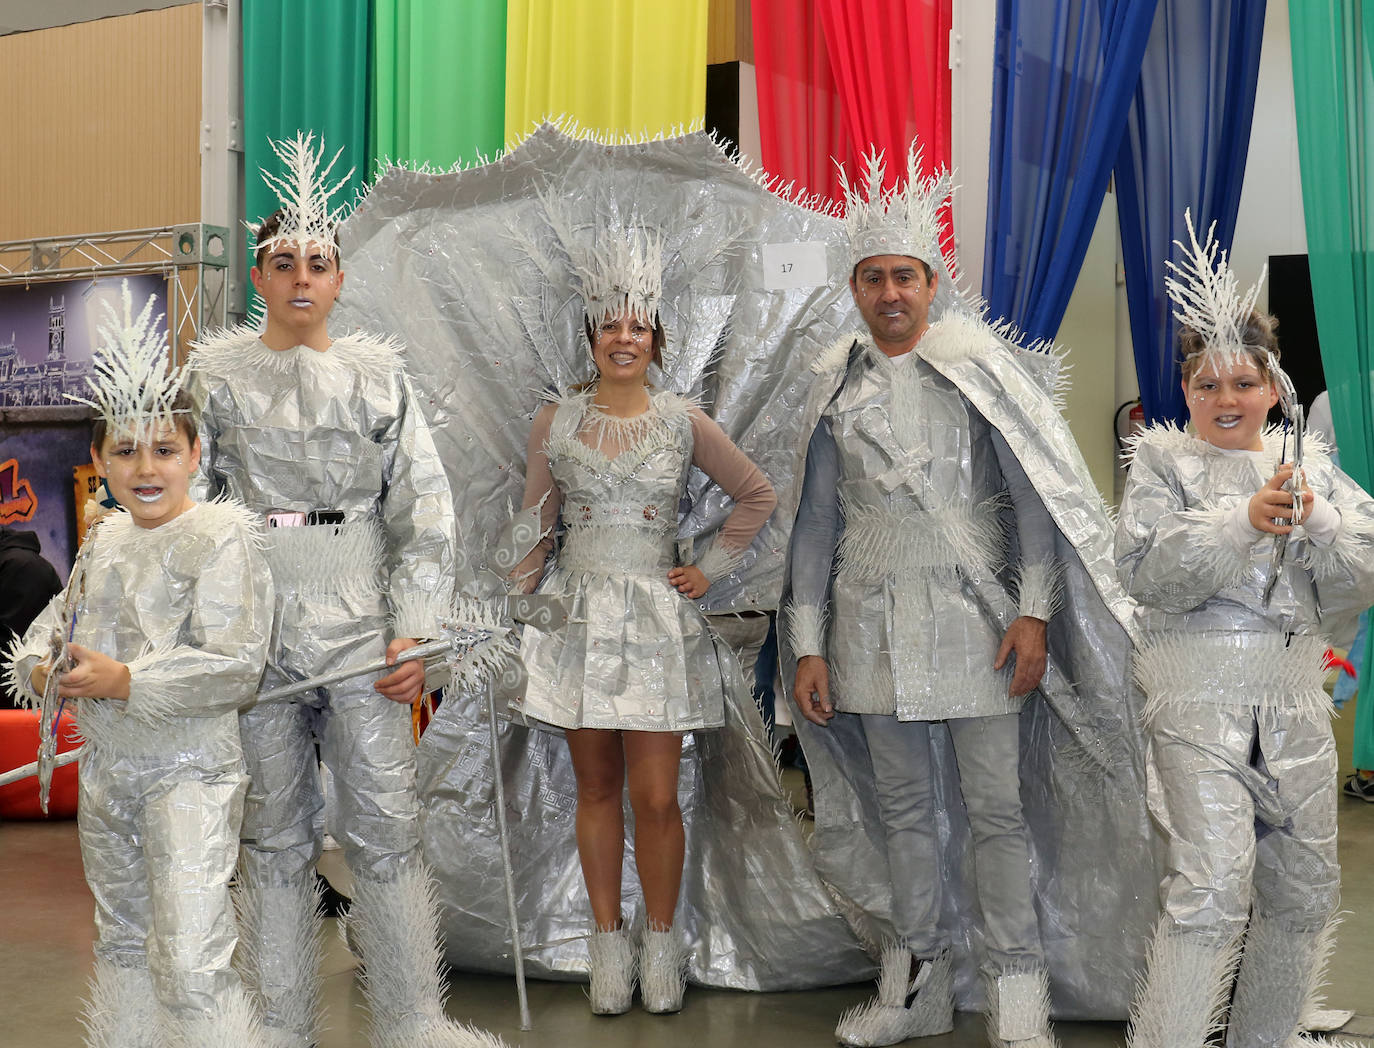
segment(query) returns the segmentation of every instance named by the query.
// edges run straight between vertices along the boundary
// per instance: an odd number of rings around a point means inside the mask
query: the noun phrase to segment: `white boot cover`
[[[1312,962],[1313,976],[1307,999],[1303,1006],[1299,1029],[1305,1032],[1321,1032],[1338,1030],[1350,1021],[1355,1014],[1353,1010],[1328,1008],[1326,1004],[1325,992],[1329,978],[1329,967],[1336,943],[1336,931],[1341,919],[1341,915],[1333,915],[1318,935],[1314,949]]]
[[[1297,1034],[1302,1013],[1317,973],[1314,969],[1320,932],[1290,932],[1277,923],[1257,914],[1252,917],[1246,939],[1230,1013],[1227,1040],[1227,1048],[1287,1048]]]
[[[592,1013],[602,1015],[616,1015],[626,1013],[631,1008],[634,986],[634,955],[626,930],[620,929],[596,930],[588,941],[590,964],[590,997]]]
[[[248,994],[236,986],[217,1002],[212,1014],[188,1019],[174,1019],[171,1024],[170,1048],[258,1048],[266,1043],[267,1038],[257,1009]]]
[[[241,875],[236,901],[240,924],[240,939],[233,961],[253,1002],[259,1007],[266,1040],[275,1048],[310,1048],[318,1042],[320,1031],[320,967],[323,945],[319,891],[313,879],[298,885],[264,887]]]
[[[501,1038],[453,1021],[445,1015],[441,954],[438,935],[439,920],[435,886],[424,867],[416,863],[402,868],[393,882],[378,882],[356,877],[350,923],[362,954],[362,983],[371,1013],[370,1043],[376,1048],[505,1048]]]
[[[878,995],[866,1004],[847,1011],[841,1016],[835,1032],[836,1039],[843,1045],[874,1047],[895,1044],[910,1038],[942,1034],[952,1030],[954,1013],[953,990],[954,977],[952,953],[947,949],[922,964],[914,980],[910,980],[911,956],[901,945],[885,947]]]
[[[1043,964],[1035,964],[1023,968],[1005,970],[997,974],[985,972],[984,979],[988,1002],[987,1020],[990,1044],[998,1048],[1058,1048],[1058,1042],[1051,1033],[1049,1024],[1050,992],[1048,972]]]
[[[1146,957],[1146,971],[1140,982],[1130,1014],[1127,1038],[1129,1048],[1201,1048],[1221,1028],[1221,1013],[1227,1001],[1239,958],[1239,941],[1218,945],[1178,933],[1167,916],[1159,924]]]
[[[639,975],[643,1005],[646,1011],[660,1014],[680,1011],[683,1003],[687,957],[674,928],[661,929],[651,925],[646,929],[639,954]]]
[[[154,993],[150,972],[146,967],[132,968],[120,967],[107,960],[97,959],[81,1021],[85,1028],[87,1048],[161,1048],[165,1026],[165,1017]]]

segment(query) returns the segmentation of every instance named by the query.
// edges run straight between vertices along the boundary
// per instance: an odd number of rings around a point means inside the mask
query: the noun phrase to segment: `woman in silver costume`
[[[624,841],[623,792],[627,781],[634,816],[636,860],[648,922],[637,963],[644,1005],[651,1012],[679,1011],[683,994],[683,961],[673,926],[683,868],[685,835],[676,792],[683,733],[723,725],[725,688],[742,686],[728,649],[714,639],[692,601],[734,567],[775,506],[774,492],[759,471],[700,409],[681,396],[652,388],[645,379],[650,363],[659,361],[664,336],[649,297],[613,290],[588,303],[587,331],[598,379],[542,408],[534,419],[528,450],[525,507],[543,503],[543,522],[550,533],[560,514],[564,530],[556,561],[546,574],[546,559],[555,542],[549,536],[516,571],[524,587],[564,596],[570,612],[567,630],[549,635],[527,628],[521,645],[529,683],[519,707],[525,716],[565,729],[577,782],[576,841],[597,930],[590,939],[592,1010],[615,1015],[630,1008],[636,962],[621,918],[621,876]],[[678,507],[691,465],[704,470],[737,503],[712,546],[694,564],[674,565]]]
[[[1336,761],[1324,687],[1326,636],[1337,616],[1357,614],[1374,596],[1374,503],[1317,448],[1306,449],[1297,497],[1285,487],[1295,470],[1283,457],[1294,445],[1264,425],[1282,379],[1272,319],[1253,309],[1256,287],[1244,298],[1212,242],[1202,249],[1193,236],[1177,281],[1168,282],[1182,321],[1183,385],[1195,437],[1170,425],[1149,428],[1139,437],[1119,520],[1115,558],[1122,583],[1139,602],[1136,676],[1146,696],[1148,804],[1168,844],[1167,868],[1159,889],[1163,913],[1147,958],[1147,972],[1131,1011],[1132,1048],[1201,1048],[1211,1035],[1229,998],[1229,1048],[1263,1048],[1293,1044],[1321,963],[1339,888],[1336,842]],[[1288,536],[1280,559],[1273,555],[1278,536]]]

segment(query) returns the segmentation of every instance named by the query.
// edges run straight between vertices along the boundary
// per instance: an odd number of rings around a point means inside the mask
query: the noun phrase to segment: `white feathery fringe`
[[[320,967],[324,945],[322,905],[319,889],[313,881],[286,886],[263,887],[242,867],[232,895],[241,932],[232,962],[253,1002],[260,1009],[269,1044],[275,1032],[290,1043],[318,1043],[321,1026],[319,993],[321,984]],[[286,968],[299,974],[294,986],[276,1000],[267,1000],[262,991],[263,962],[272,969]],[[271,928],[264,927],[266,900],[270,893],[274,902]]]
[[[883,978],[878,996],[843,1013],[837,1024],[835,1036],[842,1045],[889,1045],[912,1038],[936,1035],[950,1031],[953,1025],[953,963],[949,951],[945,950],[926,963],[918,977],[921,981],[918,994],[910,1009],[905,1007],[911,955],[902,950],[903,958],[892,957],[901,967],[889,981],[887,973],[889,958],[885,949]],[[895,998],[886,997],[885,992],[894,992]]]
[[[444,993],[439,936],[439,918],[436,886],[425,867],[417,863],[401,868],[392,882],[355,879],[354,903],[350,919],[363,955],[361,979],[371,1012],[371,1041],[375,1048],[468,1048],[480,1045],[502,1045],[500,1038],[450,1021],[444,1014]]]
[[[1229,1013],[1229,1037],[1237,1044],[1286,1044],[1300,1028],[1300,1021],[1318,974],[1318,951],[1323,930],[1300,932],[1291,931],[1278,922],[1256,913],[1249,923]]]
[[[993,1045],[1024,1044],[1025,1048],[1057,1048],[1057,1042],[1049,1032],[1050,988],[1048,971],[1042,963],[1009,968],[998,975],[983,973],[989,1008],[986,1015],[989,1039]]]
[[[439,637],[440,623],[452,610],[452,603],[440,593],[423,592],[412,588],[398,594],[394,593],[389,594],[390,610],[389,618],[394,636],[415,639],[429,639]]]
[[[838,164],[845,207],[845,225],[851,244],[851,259],[854,264],[875,254],[909,255],[952,271],[956,267],[943,257],[940,247],[940,214],[948,205],[953,189],[950,173],[941,167],[927,177],[922,175],[923,148],[914,139],[908,149],[906,177],[903,183],[884,191],[885,167],[884,154],[875,146],[863,160],[865,166],[857,185],[851,184],[842,164]]]
[[[1062,588],[1064,568],[1063,564],[1051,556],[1041,560],[1022,562],[1018,567],[1016,586],[1019,614],[1023,616],[1033,616],[1047,621],[1062,608]]]
[[[1237,278],[1215,238],[1215,221],[1207,230],[1206,245],[1200,245],[1195,234],[1190,209],[1185,209],[1185,222],[1190,243],[1174,242],[1180,252],[1181,262],[1166,261],[1166,268],[1175,275],[1165,277],[1166,291],[1176,307],[1173,314],[1179,323],[1198,333],[1206,343],[1202,355],[1205,363],[1215,367],[1230,367],[1247,354],[1244,338],[1244,330],[1265,278],[1267,267],[1262,267],[1259,279],[1242,296]]]
[[[1314,1019],[1326,1010],[1326,993],[1330,979],[1330,963],[1335,951],[1337,931],[1348,911],[1342,911],[1332,914],[1319,933],[1314,944],[1311,958],[1312,972],[1308,993],[1301,1012],[1300,1029],[1311,1029]]]
[[[266,1035],[262,1026],[261,1018],[251,998],[241,987],[235,986],[227,990],[222,999],[217,1001],[210,1015],[187,1019],[173,1019],[170,1024],[169,1048],[253,1048],[264,1043]]]
[[[893,939],[885,942],[882,949],[877,998],[880,1002],[889,1006],[904,1007],[910,979],[912,955],[903,941]]]
[[[1374,521],[1357,511],[1341,514],[1341,524],[1334,540],[1329,546],[1321,547],[1310,541],[1304,543],[1304,554],[1301,562],[1319,583],[1324,579],[1349,573],[1366,561],[1374,544]]]
[[[266,556],[278,593],[332,593],[374,595],[382,591],[381,569],[385,555],[384,539],[379,528],[369,519],[332,528],[312,527],[291,527],[270,529]]]
[[[166,1017],[156,998],[149,969],[120,967],[109,961],[98,957],[86,1001],[79,1019],[86,1031],[86,1048],[160,1048],[166,1028]]]
[[[824,642],[828,620],[828,609],[809,604],[791,603],[788,608],[788,636],[791,647],[798,658],[807,655],[823,655],[825,651]]]
[[[173,403],[184,382],[184,369],[170,369],[165,331],[157,330],[164,315],[152,316],[155,297],[150,295],[136,318],[133,312],[131,291],[127,279],[122,282],[120,312],[105,301],[103,316],[98,328],[98,343],[92,354],[93,378],[85,379],[92,398],[66,393],[65,398],[90,406],[106,421],[110,435],[115,439],[130,439],[137,443],[151,443],[161,429],[175,425]]]
[[[277,196],[284,213],[277,233],[259,246],[273,250],[284,245],[294,245],[304,255],[310,243],[315,243],[327,256],[336,254],[335,228],[347,216],[346,206],[334,207],[330,200],[353,176],[353,168],[331,185],[329,176],[344,150],[339,149],[327,164],[322,164],[325,149],[323,139],[315,149],[313,132],[303,134],[298,131],[293,139],[269,140],[270,147],[285,169],[285,174],[279,175],[260,169],[264,182]],[[255,239],[263,223],[247,223],[248,229]]]
[[[192,344],[187,368],[209,376],[224,377],[239,373],[267,371],[284,375],[296,369],[342,370],[353,372],[374,380],[384,380],[404,373],[403,344],[394,337],[355,332],[335,338],[328,351],[322,353],[311,350],[273,351],[261,343],[258,328],[244,324],[212,333]]]
[[[163,687],[159,687],[158,668],[175,647],[170,644],[158,644],[148,641],[142,647],[139,654],[127,663],[131,684],[130,695],[126,705],[127,716],[147,725],[167,724],[176,713],[179,705],[174,697]],[[183,680],[180,673],[169,683],[180,684]]]
[[[1005,494],[997,494],[973,506],[954,505],[924,512],[918,519],[880,506],[859,504],[842,496],[842,511],[846,525],[836,554],[840,572],[862,580],[879,580],[893,573],[920,571],[951,572],[961,566],[985,575],[998,572],[1006,559],[1007,537],[999,513],[1009,505]]]
[[[593,1014],[622,1014],[631,1007],[635,980],[635,957],[626,929],[598,927],[588,939],[588,948],[590,968],[588,990]]]
[[[1134,678],[1146,697],[1141,721],[1148,726],[1163,708],[1198,704],[1279,707],[1306,723],[1318,723],[1334,714],[1333,702],[1323,687],[1327,671],[1324,659],[1326,645],[1320,638],[1295,634],[1291,639],[1280,633],[1257,635],[1190,634],[1179,631],[1153,632],[1139,641],[1133,661]],[[1224,688],[1213,682],[1225,682]]]
[[[681,1009],[689,956],[675,927],[661,927],[650,921],[642,940],[637,963],[642,998],[645,1010],[654,1013],[676,1012]]]
[[[32,644],[26,644],[23,636],[15,636],[8,645],[0,659],[0,682],[6,694],[18,705],[24,708],[36,709],[42,698],[32,691],[27,673],[21,675],[18,665],[20,660],[29,657],[43,658],[46,652],[46,647],[38,647]]]
[[[810,371],[814,374],[820,374],[841,369],[847,364],[855,342],[866,342],[868,336],[865,332],[854,331],[839,336],[816,356],[810,364]]]
[[[453,636],[460,643],[472,643],[464,652],[454,651],[447,657],[454,685],[463,690],[475,691],[497,677],[510,660],[517,656],[519,648],[512,625],[498,614],[492,602],[459,596],[441,619],[444,636]]]
[[[710,582],[714,582],[737,571],[743,563],[746,549],[730,549],[724,546],[718,537],[696,561],[695,565]]]
[[[1128,1048],[1179,1048],[1204,1045],[1223,1029],[1222,1012],[1227,1003],[1241,955],[1241,937],[1220,945],[1210,944],[1174,932],[1168,915],[1161,917],[1147,952],[1144,972],[1137,978],[1137,987],[1128,1022],[1127,1039]]]

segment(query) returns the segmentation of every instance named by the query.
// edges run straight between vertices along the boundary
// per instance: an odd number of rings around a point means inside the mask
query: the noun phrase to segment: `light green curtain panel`
[[[410,164],[427,163],[443,168],[496,153],[503,145],[506,67],[506,0],[374,0],[374,17],[370,152],[373,160],[386,159]]]
[[[280,169],[267,140],[294,136],[298,130],[322,135],[330,157],[341,147],[344,151],[332,174],[341,176],[351,168],[355,171],[350,184],[335,199],[348,202],[371,174],[367,147],[371,0],[243,0],[244,104],[244,147],[247,219],[254,222],[275,210],[278,203],[259,175],[260,167],[279,174]]]
[[[1374,353],[1370,352],[1374,321],[1374,276],[1370,253],[1374,232],[1374,65],[1374,5],[1362,0],[1294,0],[1289,4],[1293,73],[1305,221],[1318,334],[1344,471],[1369,491],[1374,485]],[[1374,637],[1372,630],[1365,652],[1355,723],[1354,764],[1361,769],[1374,768]]]

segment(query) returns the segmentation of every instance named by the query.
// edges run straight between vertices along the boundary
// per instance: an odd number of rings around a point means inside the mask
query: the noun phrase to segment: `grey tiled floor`
[[[794,993],[756,994],[689,989],[685,1010],[676,1017],[652,1017],[637,1010],[620,1018],[591,1017],[581,984],[531,982],[532,1032],[519,1032],[513,979],[457,975],[451,992],[449,1013],[503,1035],[510,1044],[531,1048],[633,1048],[680,1044],[694,1048],[802,1048],[832,1044],[831,1032],[838,1012],[867,998],[871,984]],[[78,1009],[90,968],[92,931],[89,893],[82,877],[74,822],[51,824],[13,823],[0,825],[0,1044],[4,1048],[66,1048],[82,1043]],[[1344,909],[1349,911],[1340,933],[1328,998],[1331,1004],[1374,1015],[1374,833],[1374,805],[1343,798],[1340,811]],[[336,936],[329,937],[324,998],[329,1027],[319,1048],[349,1048],[365,1044],[366,1014],[353,976],[354,960]],[[1064,1048],[1094,1048],[1125,1043],[1120,1023],[1060,1023],[1056,1026]],[[981,1016],[960,1015],[954,1033],[918,1042],[924,1048],[986,1045]],[[1335,723],[1340,753],[1348,754],[1353,710]]]

